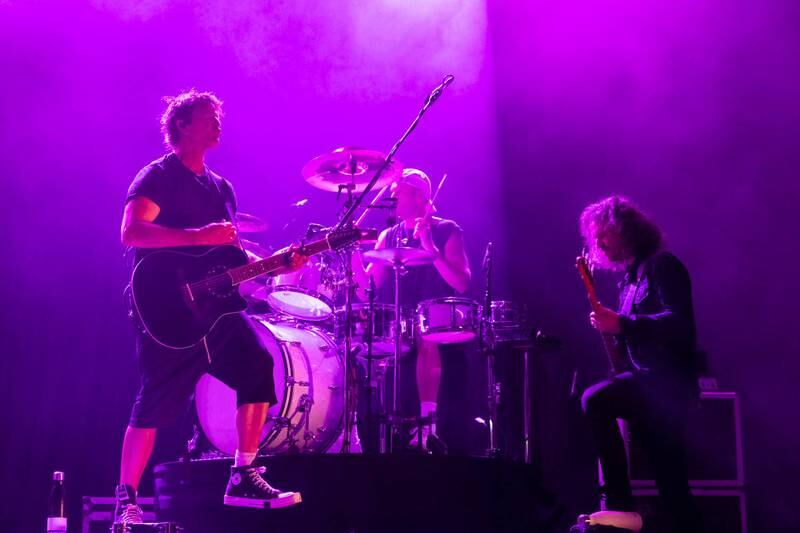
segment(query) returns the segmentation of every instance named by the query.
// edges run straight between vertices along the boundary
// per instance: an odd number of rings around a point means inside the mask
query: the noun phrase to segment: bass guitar
[[[617,374],[629,370],[629,359],[611,334],[602,334],[603,344],[609,361],[611,373]],[[576,267],[586,289],[588,297],[592,310],[597,312],[602,306],[597,294],[594,281],[587,259],[583,256],[579,256],[576,260]]]

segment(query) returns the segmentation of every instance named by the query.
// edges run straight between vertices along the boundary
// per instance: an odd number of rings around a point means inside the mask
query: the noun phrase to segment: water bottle
[[[53,474],[52,484],[48,504],[47,533],[66,533],[67,529],[67,520],[65,512],[64,472],[56,471]]]

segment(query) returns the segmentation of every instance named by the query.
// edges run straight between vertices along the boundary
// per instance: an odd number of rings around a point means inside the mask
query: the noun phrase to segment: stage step
[[[155,467],[156,512],[158,519],[178,522],[190,533],[233,531],[239,532],[294,531],[358,532],[415,531],[502,531],[550,532],[558,530],[557,525],[564,523],[563,512],[540,484],[535,471],[530,465],[509,463],[480,458],[397,455],[296,455],[258,459],[258,463],[267,466],[267,479],[279,489],[302,491],[303,503],[293,507],[270,511],[224,507],[222,502],[231,462],[220,459],[165,463]]]

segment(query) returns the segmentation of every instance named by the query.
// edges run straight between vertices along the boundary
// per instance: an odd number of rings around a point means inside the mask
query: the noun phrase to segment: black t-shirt
[[[169,153],[150,163],[139,172],[129,187],[125,203],[138,196],[147,197],[159,206],[160,211],[153,223],[172,228],[196,228],[215,222],[230,221],[236,210],[236,202],[234,190],[229,181],[216,174],[206,167],[203,175],[198,176],[184,165],[174,153]],[[137,262],[153,249],[136,248],[135,261]],[[181,247],[182,250],[199,250],[207,247]]]
[[[407,273],[401,276],[401,307],[412,309],[423,300],[455,295],[455,291],[442,277],[433,264],[407,267]],[[431,231],[434,243],[439,250],[444,253],[446,243],[452,235],[463,232],[457,223],[451,220],[434,217],[431,221]],[[413,230],[408,230],[402,222],[390,228],[387,232],[385,243],[386,248],[405,247],[422,248],[419,238],[413,238]],[[377,302],[394,303],[394,275],[393,272],[381,286],[376,297]]]

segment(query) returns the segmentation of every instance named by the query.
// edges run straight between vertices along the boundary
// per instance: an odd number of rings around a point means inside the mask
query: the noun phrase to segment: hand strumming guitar
[[[195,245],[220,245],[235,244],[238,240],[235,226],[230,222],[227,221],[211,223],[199,228],[193,229]]]

